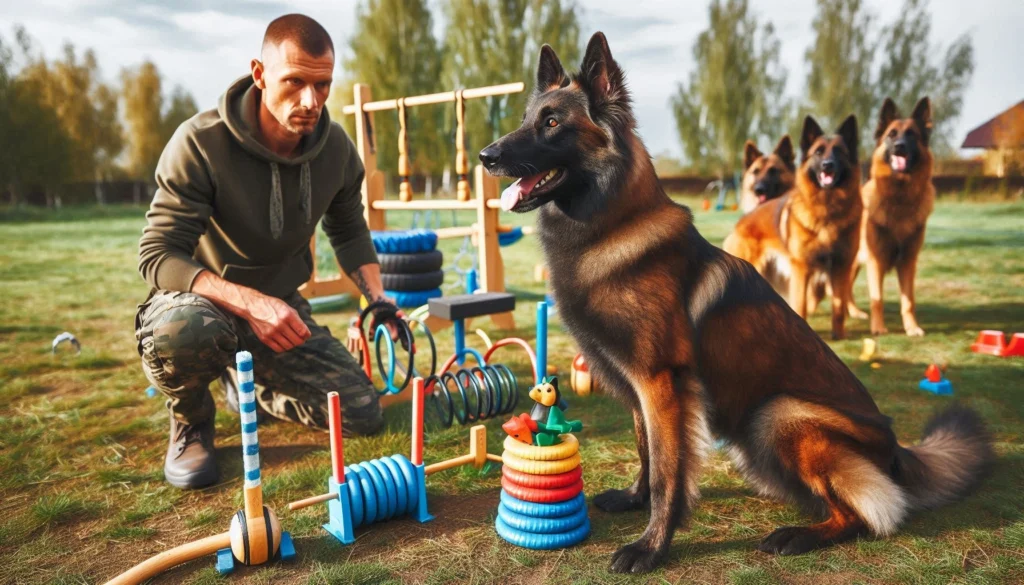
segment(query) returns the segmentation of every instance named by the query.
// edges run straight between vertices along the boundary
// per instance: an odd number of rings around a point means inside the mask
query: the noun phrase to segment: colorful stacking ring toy
[[[550,475],[566,473],[574,469],[580,465],[581,459],[578,452],[568,458],[554,461],[535,461],[521,458],[507,451],[502,454],[503,466],[508,466],[515,470],[529,474],[540,475]]]
[[[553,503],[565,501],[571,499],[582,492],[583,486],[582,478],[574,483],[568,486],[557,488],[548,488],[544,489],[520,486],[512,482],[504,476],[501,481],[502,487],[505,492],[514,497],[525,501],[537,503]]]
[[[540,488],[545,489],[565,487],[573,484],[582,477],[582,465],[566,473],[550,475],[532,475],[518,471],[506,466],[502,466],[502,476],[515,484],[523,487]]]
[[[507,435],[504,441],[505,453],[510,453],[523,459],[535,461],[549,461],[566,459],[577,453],[579,449],[578,439],[572,434],[561,435],[562,442],[551,446],[545,446],[527,445]]]

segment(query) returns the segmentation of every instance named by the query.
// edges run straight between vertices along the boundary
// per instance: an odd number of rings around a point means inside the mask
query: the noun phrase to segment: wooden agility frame
[[[353,105],[343,107],[343,115],[355,115],[355,143],[365,169],[365,177],[362,187],[362,200],[366,222],[371,231],[387,230],[386,215],[387,210],[459,210],[476,211],[476,222],[471,226],[458,226],[434,230],[439,239],[471,237],[478,248],[478,272],[480,289],[486,292],[505,292],[504,268],[498,241],[499,228],[498,215],[500,207],[498,179],[487,174],[481,165],[474,166],[474,185],[475,197],[471,198],[468,157],[465,145],[465,100],[522,92],[524,88],[523,82],[506,84],[371,102],[371,88],[365,84],[355,84]],[[414,200],[409,177],[408,142],[406,127],[406,111],[408,107],[454,102],[456,106],[456,147],[457,199],[430,199]],[[373,112],[398,110],[399,118],[398,172],[400,179],[399,200],[385,200],[385,174],[378,168],[373,129]],[[302,296],[309,298],[345,293],[360,296],[360,291],[340,269],[338,277],[320,278],[316,265],[316,238],[315,234],[310,244],[314,260],[311,279],[299,289]],[[514,321],[510,312],[490,316],[495,325],[502,329],[514,329]],[[431,330],[442,328],[448,323],[432,318],[427,322]]]

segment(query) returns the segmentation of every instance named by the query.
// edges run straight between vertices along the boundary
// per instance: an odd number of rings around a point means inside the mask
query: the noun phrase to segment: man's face
[[[262,62],[255,59],[252,63],[252,72],[255,83],[262,92],[262,101],[277,121],[288,131],[300,135],[309,135],[314,131],[330,92],[334,67],[334,53],[329,51],[319,57],[314,57],[303,51],[293,41],[285,41],[279,44],[263,47]]]

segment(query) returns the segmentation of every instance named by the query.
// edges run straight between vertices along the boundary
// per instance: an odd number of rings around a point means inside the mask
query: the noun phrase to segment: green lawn
[[[643,512],[609,515],[591,507],[592,535],[582,546],[548,553],[518,549],[497,538],[493,527],[501,473],[464,468],[433,475],[428,481],[430,507],[437,520],[424,526],[405,519],[361,529],[356,545],[342,548],[319,527],[327,519],[324,505],[288,513],[287,502],[325,491],[329,462],[326,435],[287,424],[265,424],[260,428],[265,496],[295,539],[298,562],[240,571],[229,579],[234,583],[623,583],[632,582],[739,583],[1024,583],[1024,360],[973,355],[968,347],[980,329],[1024,330],[1024,204],[943,202],[931,219],[918,277],[919,320],[929,335],[920,340],[893,333],[880,339],[878,368],[857,361],[868,323],[854,320],[848,327],[851,339],[830,344],[867,385],[884,412],[894,417],[900,440],[915,441],[929,413],[949,400],[916,389],[929,362],[946,363],[957,397],[979,410],[994,429],[999,462],[979,491],[961,503],[914,517],[897,536],[884,540],[866,539],[798,557],[776,558],[755,551],[757,540],[780,525],[806,521],[795,508],[755,497],[720,450],[711,453],[701,483],[703,498],[688,529],[677,533],[666,567],[652,575],[632,578],[606,572],[611,552],[641,534],[648,517]],[[161,399],[146,397],[133,334],[134,308],[147,291],[135,270],[137,241],[144,221],[142,208],[113,208],[59,211],[0,210],[0,583],[101,583],[127,567],[171,546],[227,530],[230,515],[242,505],[239,424],[216,390],[220,485],[198,492],[181,492],[162,483],[162,459],[166,448],[167,416]],[[580,435],[587,495],[628,484],[637,467],[630,416],[609,397],[572,398],[572,412],[587,425]],[[528,238],[504,250],[508,286],[518,294],[517,334],[532,340],[535,304],[545,290],[532,276],[541,255],[535,240]],[[378,437],[346,441],[347,462],[409,451],[409,406],[388,409],[389,429]],[[469,440],[467,428],[440,429],[427,423],[427,463],[463,453]],[[154,581],[161,583],[209,583],[217,580],[212,556],[188,564]],[[556,317],[551,321],[549,361],[566,373],[575,348]],[[697,227],[712,241],[719,244],[736,219],[737,213],[696,212]],[[50,340],[66,329],[83,343],[82,356],[50,356]],[[886,288],[888,328],[900,332],[895,277],[890,274]],[[351,310],[319,316],[334,332],[344,332]],[[509,350],[504,359],[525,381],[529,371],[522,354]],[[489,449],[500,453],[500,420],[488,423]],[[451,330],[438,335],[440,353],[452,351]],[[817,332],[828,334],[827,318],[821,312],[811,321]],[[443,247],[450,262],[462,242],[449,240]],[[867,296],[862,275],[855,292],[863,307]],[[394,214],[395,227],[407,227],[412,216]],[[494,338],[502,336],[486,321],[476,322]]]

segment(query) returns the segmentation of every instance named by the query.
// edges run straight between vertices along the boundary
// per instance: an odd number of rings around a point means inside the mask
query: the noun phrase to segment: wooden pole
[[[411,452],[411,461],[413,465],[421,465],[423,462],[423,433],[424,411],[424,380],[420,376],[413,379],[413,395],[411,441],[412,439]]]
[[[225,532],[196,541],[184,544],[156,555],[139,564],[107,582],[106,585],[138,585],[168,569],[191,560],[215,553],[219,550],[230,546],[230,538],[229,533]]]
[[[314,496],[297,501],[288,504],[288,510],[293,511],[297,510],[335,499],[338,497],[338,493],[330,493]]]
[[[409,202],[412,198],[411,186],[409,181],[410,169],[408,154],[408,144],[407,121],[405,102],[405,97],[397,99],[399,123],[398,148],[399,153],[398,162],[398,174],[400,178],[399,195],[400,200],[404,202]]]
[[[385,212],[374,208],[373,203],[384,198],[384,176],[377,168],[373,129],[373,110],[366,110],[362,107],[371,99],[371,89],[368,85],[357,83],[354,87],[354,111],[363,111],[362,115],[356,116],[355,120],[357,149],[365,170],[365,176],[362,188],[362,193],[365,219],[370,230],[386,230]]]
[[[337,484],[345,483],[344,458],[342,427],[342,417],[339,392],[329,392],[328,397],[329,428],[332,468],[332,475]]]
[[[511,83],[463,90],[463,99],[472,99],[522,92],[525,86],[523,82]],[[346,115],[354,114],[359,111],[369,112],[398,109],[397,99],[390,99],[374,102],[353,103],[353,105],[345,106],[342,111]],[[405,105],[409,107],[450,102],[456,101],[455,91],[450,91],[418,96],[414,96],[405,98]],[[356,84],[357,87],[362,84]]]
[[[470,197],[470,190],[468,176],[469,169],[465,143],[465,111],[464,90],[455,91],[456,117],[456,170],[458,178],[457,189],[457,199],[460,201],[468,201]]]

